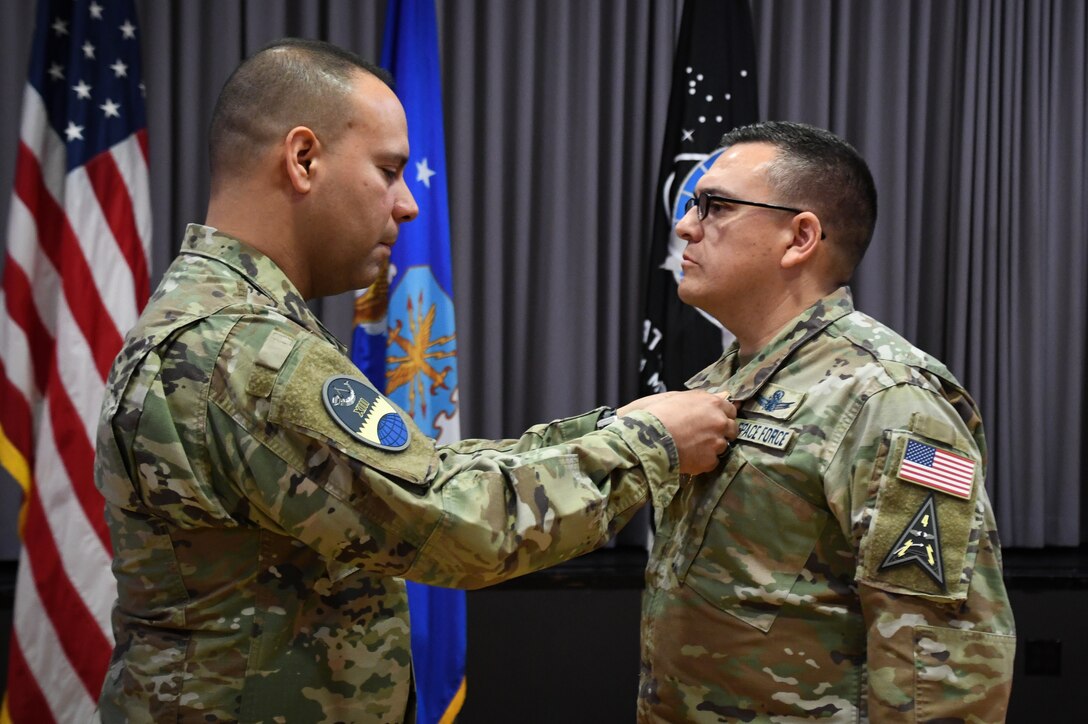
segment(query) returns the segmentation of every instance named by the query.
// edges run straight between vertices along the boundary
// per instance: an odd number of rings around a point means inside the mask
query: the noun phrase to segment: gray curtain
[[[3,253],[7,246],[7,226],[19,129],[22,93],[26,84],[31,36],[34,19],[34,7],[32,3],[0,3],[0,108],[0,270],[3,264]],[[17,516],[22,495],[21,489],[5,471],[0,467],[0,560],[13,560],[18,558]]]
[[[677,2],[615,0],[608,2],[444,2],[442,35],[454,256],[462,394],[468,436],[502,437],[539,420],[566,415],[601,403],[615,404],[634,395],[637,353],[641,247],[652,218],[648,196],[657,165],[667,103]]]
[[[1006,545],[1077,544],[1083,537],[1080,493],[1085,423],[1085,245],[1076,233],[1086,228],[1085,74],[1088,25],[1082,0],[981,1],[752,0],[759,57],[760,106],[765,117],[806,121],[827,127],[854,142],[870,161],[882,195],[877,237],[855,282],[858,304],[949,364],[981,402],[989,433],[993,495]],[[636,394],[642,253],[649,230],[680,0],[438,0],[444,78],[463,434],[492,437],[516,433],[531,423],[626,399]],[[377,61],[384,16],[383,0],[139,1],[148,107],[155,239],[152,267],[156,281],[175,253],[185,222],[203,219],[207,194],[206,125],[219,87],[240,59],[282,34],[326,38]],[[0,223],[6,218],[33,13],[31,2],[0,3],[0,95]],[[14,558],[17,487],[0,480],[0,558]],[[344,296],[317,305],[331,327],[349,340],[351,300]]]
[[[850,2],[843,0],[752,0],[756,29],[761,102],[767,117],[804,121],[829,128],[852,141],[870,162],[881,196],[876,236],[854,283],[857,304],[945,362],[976,397],[982,409],[990,447],[990,489],[1004,543],[1017,546],[1076,545],[1085,539],[1081,473],[1085,469],[1086,395],[1084,382],[1088,269],[1085,234],[1088,223],[1088,56],[1088,5],[1077,0],[913,0],[905,2]]]

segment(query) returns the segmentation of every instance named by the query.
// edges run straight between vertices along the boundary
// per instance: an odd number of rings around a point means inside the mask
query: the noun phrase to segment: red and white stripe
[[[20,524],[23,543],[16,592],[6,712],[12,721],[87,721],[94,710],[113,644],[109,615],[116,593],[102,499],[92,482],[95,432],[107,374],[125,333],[135,322],[149,295],[148,251],[151,233],[146,137],[143,130],[66,174],[63,141],[49,126],[41,97],[29,84],[25,93],[0,308],[0,461],[27,492]]]
[[[937,449],[936,448],[932,466],[920,465],[904,458],[901,464],[899,475],[903,478],[937,490],[968,500],[971,496],[975,473],[976,463],[972,460]]]

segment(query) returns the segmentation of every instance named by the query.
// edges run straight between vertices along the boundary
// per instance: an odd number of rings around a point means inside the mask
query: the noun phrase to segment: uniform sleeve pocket
[[[737,473],[708,519],[701,546],[688,571],[684,582],[715,607],[746,622],[759,630],[768,631],[808,559],[830,514],[776,483],[753,465],[747,462]]]
[[[961,721],[965,712],[971,712],[973,720],[990,722],[1003,721],[1011,687],[1015,648],[1015,637],[1011,635],[917,625],[914,630],[915,652],[915,685],[916,721]]]

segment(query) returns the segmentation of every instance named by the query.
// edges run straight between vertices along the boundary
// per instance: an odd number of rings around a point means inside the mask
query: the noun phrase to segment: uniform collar
[[[343,346],[324,326],[310,310],[301,294],[279,266],[272,259],[240,240],[223,233],[212,227],[191,223],[186,230],[180,251],[180,255],[195,255],[214,260],[228,266],[250,285],[272,300],[276,306],[289,318],[309,330],[327,338],[338,346]]]
[[[757,393],[764,384],[772,378],[780,367],[802,346],[832,323],[854,311],[850,288],[843,286],[821,299],[783,327],[775,337],[744,367],[734,373],[739,353],[739,345],[735,342],[717,362],[698,373],[685,384],[690,388],[712,388],[728,390],[733,403],[742,403]]]

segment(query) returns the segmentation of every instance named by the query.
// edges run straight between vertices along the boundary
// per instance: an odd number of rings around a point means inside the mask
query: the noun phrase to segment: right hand
[[[638,409],[647,411],[655,415],[672,437],[678,451],[681,474],[697,474],[713,470],[719,464],[719,456],[726,451],[729,441],[737,437],[736,407],[729,401],[725,393],[711,393],[700,390],[668,392],[641,398],[630,403],[616,412],[620,415]]]

